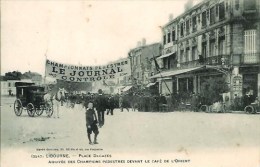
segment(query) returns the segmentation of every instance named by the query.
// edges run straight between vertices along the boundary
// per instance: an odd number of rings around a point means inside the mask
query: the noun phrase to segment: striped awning
[[[174,54],[175,53],[167,53],[169,54],[165,54],[157,58],[157,59],[161,59],[167,57],[168,57]]]
[[[162,72],[151,77],[149,78],[151,79],[155,78],[159,78],[164,77],[162,78],[172,76],[185,73],[194,71],[200,69],[205,68],[202,66],[200,67],[190,68],[186,69],[174,70],[163,72]]]

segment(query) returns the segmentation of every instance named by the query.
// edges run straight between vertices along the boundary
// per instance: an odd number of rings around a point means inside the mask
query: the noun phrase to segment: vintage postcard
[[[1,7],[1,163],[0,167],[82,167],[86,166],[95,167],[134,167],[138,166],[153,167],[157,166],[174,167],[260,167],[260,107],[259,103],[260,85],[260,0],[142,0],[138,1],[124,0],[41,0],[37,1],[27,0],[1,0]]]

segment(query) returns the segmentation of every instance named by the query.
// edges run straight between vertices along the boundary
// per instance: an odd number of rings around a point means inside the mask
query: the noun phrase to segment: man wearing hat
[[[104,115],[106,108],[107,104],[106,103],[106,99],[101,89],[99,89],[98,92],[98,94],[95,99],[95,107],[97,111],[98,119],[100,128],[104,125],[105,119],[104,117],[105,113]]]

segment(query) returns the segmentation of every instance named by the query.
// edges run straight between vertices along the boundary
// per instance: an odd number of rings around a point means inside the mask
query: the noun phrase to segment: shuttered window
[[[244,34],[244,54],[245,52],[244,61],[246,63],[255,63],[257,61],[256,48],[256,30],[246,30]]]

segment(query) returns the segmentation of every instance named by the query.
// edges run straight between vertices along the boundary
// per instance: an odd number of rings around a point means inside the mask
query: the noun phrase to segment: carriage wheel
[[[201,111],[205,112],[209,112],[208,109],[207,105],[202,105],[200,108]]]
[[[31,103],[30,102],[27,106],[27,112],[30,117],[33,117],[35,113],[35,108],[33,104]]]
[[[43,105],[40,105],[40,109],[39,107],[36,111],[37,116],[43,115],[42,114],[44,109]]]
[[[18,99],[16,99],[14,103],[14,111],[17,116],[20,116],[22,113],[23,107],[21,101]]]
[[[255,110],[253,106],[249,105],[250,106],[246,106],[244,109],[245,112],[250,114],[254,114],[255,112]]]
[[[48,105],[50,106],[46,108],[46,111],[47,117],[51,117],[53,114],[53,105]]]

